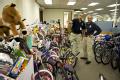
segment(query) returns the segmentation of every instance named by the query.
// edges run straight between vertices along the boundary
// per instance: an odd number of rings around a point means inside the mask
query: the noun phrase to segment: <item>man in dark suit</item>
[[[92,42],[90,41],[93,41],[91,37],[91,36],[95,36],[100,34],[102,31],[100,27],[95,23],[91,20],[93,20],[93,17],[89,15],[88,18],[87,16],[88,22],[86,24],[86,30],[84,34],[82,35],[84,35],[83,42],[83,47],[84,57],[82,57],[80,58],[86,60],[86,64],[90,64],[91,62],[90,60],[89,62],[88,55],[88,49],[91,50],[89,49],[93,50],[91,49],[92,47]],[[86,47],[90,46],[89,47],[89,48]]]
[[[73,53],[78,53],[79,51],[80,39],[82,32],[83,29],[85,29],[85,23],[82,18],[82,15],[79,16],[79,17],[72,20],[72,24],[71,31],[70,38],[72,45],[72,49]]]

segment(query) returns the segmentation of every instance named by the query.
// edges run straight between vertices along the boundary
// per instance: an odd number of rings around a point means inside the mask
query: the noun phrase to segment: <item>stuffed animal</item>
[[[12,32],[14,37],[15,36],[19,34],[16,28],[16,25],[20,25],[20,29],[24,29],[25,27],[25,26],[22,20],[21,19],[21,14],[20,16],[19,11],[17,11],[15,7],[16,7],[16,5],[12,3],[13,4],[7,5],[3,8],[2,15],[2,17],[0,19],[0,36],[2,36],[8,32],[9,32],[9,28]],[[6,36],[9,35],[8,33]]]

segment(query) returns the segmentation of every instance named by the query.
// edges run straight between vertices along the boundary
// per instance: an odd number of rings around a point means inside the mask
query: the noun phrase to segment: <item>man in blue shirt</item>
[[[77,53],[80,52],[79,49],[80,39],[82,32],[83,29],[85,29],[85,23],[82,19],[82,15],[79,16],[79,17],[72,20],[72,26],[71,31],[72,31],[70,35],[71,45],[72,43],[72,49],[73,53]]]
[[[91,36],[95,36],[100,34],[102,31],[101,29],[96,23],[92,22],[93,18],[92,16],[89,16],[87,17],[88,21],[86,24],[86,30],[84,34],[82,35],[84,35],[83,42],[83,47],[84,57],[82,57],[80,58],[86,60],[86,64],[90,64],[91,62],[90,60],[89,62],[88,55],[88,49],[91,50],[92,50],[92,42],[90,41],[93,41],[91,37]],[[89,49],[88,47],[89,45]]]

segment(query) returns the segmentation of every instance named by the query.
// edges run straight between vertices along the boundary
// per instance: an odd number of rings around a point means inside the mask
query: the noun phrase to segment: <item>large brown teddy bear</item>
[[[20,29],[24,29],[25,27],[25,26],[22,20],[21,21],[21,16],[18,11],[17,11],[15,7],[16,7],[16,5],[12,3],[13,4],[7,5],[3,8],[2,15],[2,17],[0,19],[0,36],[3,36],[5,34],[7,37],[9,34],[9,30],[11,30],[13,34],[13,36],[15,36],[19,34],[16,28],[16,25],[20,25]]]

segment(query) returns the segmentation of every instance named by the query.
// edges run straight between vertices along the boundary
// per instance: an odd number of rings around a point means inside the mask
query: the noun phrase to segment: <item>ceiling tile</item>
[[[110,14],[110,11],[108,11],[115,8],[111,8],[105,7],[111,4],[114,4],[115,2],[115,0],[75,0],[77,1],[76,4],[77,5],[71,6],[67,5],[67,2],[70,0],[53,0],[53,5],[46,5],[44,2],[44,0],[38,0],[38,1],[41,5],[42,6],[46,8],[56,8],[69,9],[79,9],[83,7],[89,8],[83,12],[94,11],[101,14]],[[96,2],[100,3],[100,4],[94,7],[91,6],[90,8],[88,5],[89,4],[92,2]],[[98,8],[104,8],[104,10],[100,11],[96,11],[94,10]],[[120,3],[120,0],[118,0],[118,3]],[[118,8],[120,9],[120,6]],[[120,11],[119,9],[119,14],[120,12]]]

